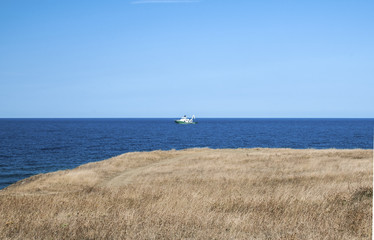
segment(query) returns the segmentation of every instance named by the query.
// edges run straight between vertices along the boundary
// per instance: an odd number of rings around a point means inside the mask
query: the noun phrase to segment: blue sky
[[[212,0],[180,1],[175,0],[69,1],[43,1],[1,0],[0,5],[0,117],[178,117],[185,114],[203,117],[374,117],[374,1],[249,1],[245,0],[227,1]]]

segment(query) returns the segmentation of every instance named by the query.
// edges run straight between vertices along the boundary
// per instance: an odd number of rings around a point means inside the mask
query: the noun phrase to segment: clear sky
[[[185,114],[203,117],[374,117],[374,1],[337,1],[306,1],[192,0],[135,0],[101,1],[88,0],[60,1],[0,0],[0,117],[179,117]]]

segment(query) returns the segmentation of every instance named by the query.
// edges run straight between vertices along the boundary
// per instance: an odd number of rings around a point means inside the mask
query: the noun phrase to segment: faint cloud
[[[132,1],[131,4],[141,4],[158,3],[196,3],[201,1],[199,0],[134,0],[136,1]]]

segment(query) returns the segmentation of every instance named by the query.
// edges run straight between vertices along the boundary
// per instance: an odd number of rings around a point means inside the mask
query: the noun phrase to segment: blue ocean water
[[[0,119],[0,189],[22,179],[36,174],[65,169],[70,169],[88,162],[103,160],[113,156],[132,151],[141,151],[179,149],[198,147],[223,148],[247,148],[258,147],[281,148],[347,148],[351,149],[356,148],[371,149],[373,145],[373,135],[374,119],[206,119],[198,119],[198,125],[183,125],[175,124],[173,119],[164,119]]]

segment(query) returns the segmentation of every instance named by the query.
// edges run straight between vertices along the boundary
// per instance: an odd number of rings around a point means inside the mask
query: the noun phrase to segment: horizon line
[[[177,118],[179,117],[0,117],[0,119],[172,119]],[[213,119],[211,118],[220,119],[374,119],[374,117],[196,117],[196,119]]]

